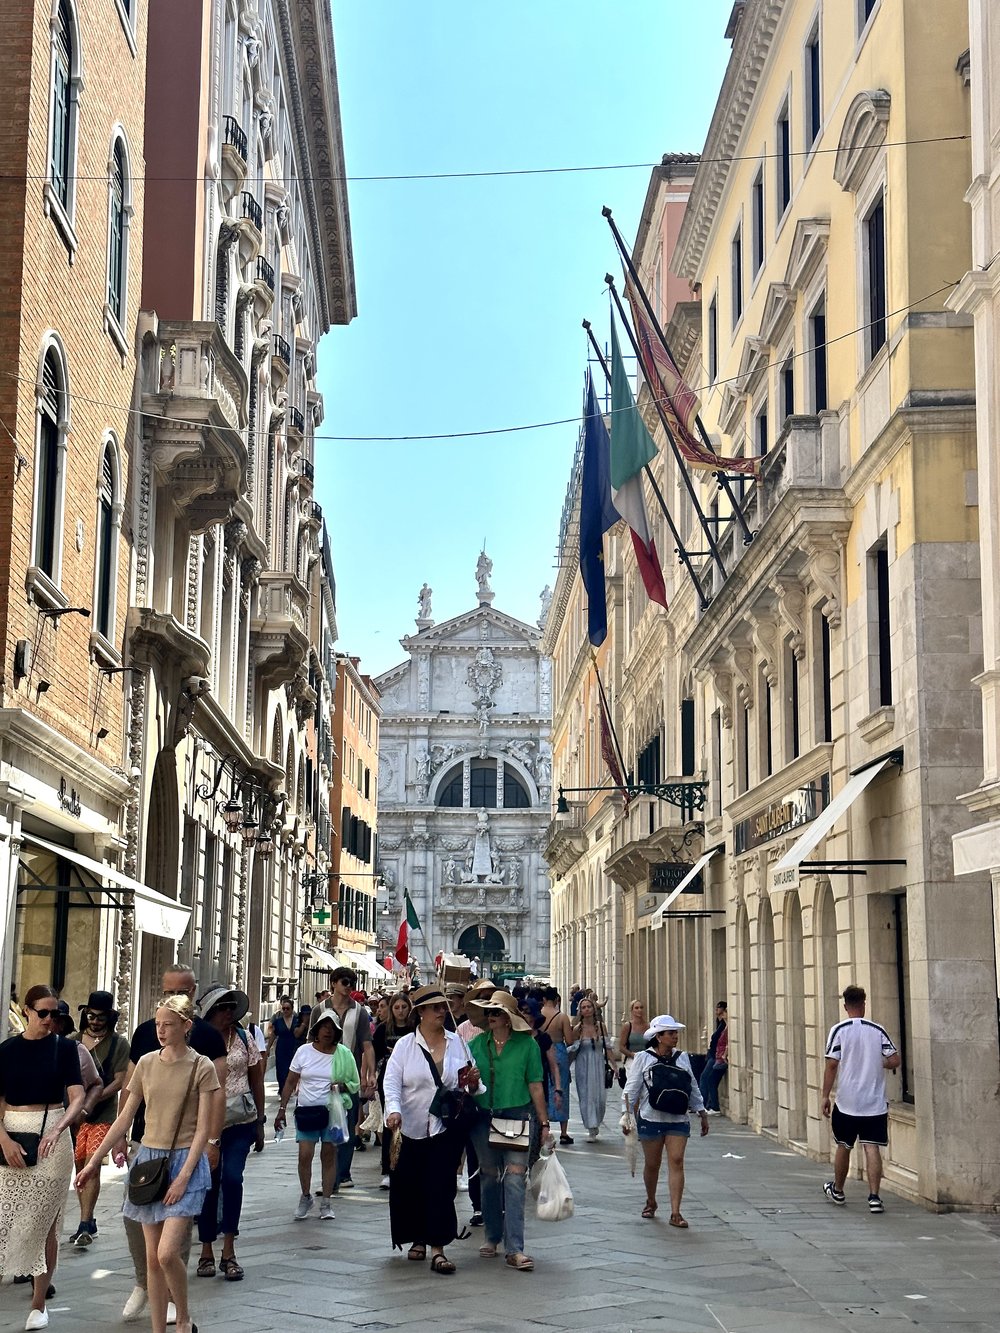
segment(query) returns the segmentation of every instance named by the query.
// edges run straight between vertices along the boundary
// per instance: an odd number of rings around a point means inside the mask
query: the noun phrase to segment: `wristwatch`
[[[211,1138],[207,1140],[209,1146],[219,1147],[221,1144],[221,1138]]]

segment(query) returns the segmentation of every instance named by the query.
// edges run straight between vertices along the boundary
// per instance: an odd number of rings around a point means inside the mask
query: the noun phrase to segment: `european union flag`
[[[607,636],[607,618],[603,536],[620,518],[612,500],[610,478],[610,439],[599,405],[592,378],[588,371],[586,398],[582,474],[579,551],[581,575],[588,596],[588,636],[592,645],[599,646]]]

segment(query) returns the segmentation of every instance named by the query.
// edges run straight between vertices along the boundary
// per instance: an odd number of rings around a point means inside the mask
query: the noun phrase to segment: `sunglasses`
[[[55,1008],[48,1008],[42,1009],[36,1008],[32,1010],[36,1015],[43,1019],[53,1019],[59,1015],[59,1011],[57,1007]]]

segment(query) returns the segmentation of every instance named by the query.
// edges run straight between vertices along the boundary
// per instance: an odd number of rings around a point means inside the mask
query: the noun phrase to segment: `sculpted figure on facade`
[[[449,856],[445,862],[443,867],[445,884],[449,885],[453,885],[457,883],[458,867],[454,857]]]
[[[494,564],[483,549],[480,554],[477,565],[476,574],[478,593],[480,602],[488,600],[492,601],[494,594],[489,581]]]
[[[553,593],[550,585],[546,584],[540,595],[540,612],[537,623],[539,629],[544,629],[547,622],[552,603]]]
[[[418,595],[418,609],[419,619],[424,620],[430,620],[432,615],[432,589],[425,581]]]

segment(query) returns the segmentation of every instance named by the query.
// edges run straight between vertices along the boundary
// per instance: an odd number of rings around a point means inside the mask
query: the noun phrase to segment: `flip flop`
[[[681,1229],[688,1229],[688,1223],[680,1213],[672,1213],[669,1220],[669,1225]]]
[[[413,1244],[407,1254],[408,1260],[418,1262],[424,1261],[426,1257],[426,1246]]]
[[[657,1209],[657,1203],[647,1203],[642,1210],[641,1216],[646,1219],[650,1219],[655,1216]]]

